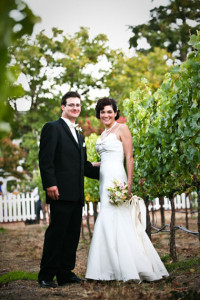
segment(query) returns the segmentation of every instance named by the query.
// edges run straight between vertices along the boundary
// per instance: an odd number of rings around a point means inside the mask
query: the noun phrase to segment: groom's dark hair
[[[98,101],[95,108],[96,112],[96,116],[99,120],[100,118],[100,111],[103,110],[105,106],[111,105],[115,113],[116,111],[117,113],[117,114],[115,118],[115,120],[119,119],[120,114],[120,110],[118,110],[117,103],[113,98],[104,97],[104,98],[98,100]]]
[[[81,97],[79,93],[78,92],[70,91],[66,93],[62,98],[61,105],[62,105],[66,106],[66,102],[68,101],[65,101],[69,98],[79,98],[81,101]]]

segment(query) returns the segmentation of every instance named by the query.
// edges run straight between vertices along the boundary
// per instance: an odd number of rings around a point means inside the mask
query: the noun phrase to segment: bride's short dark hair
[[[115,120],[119,119],[120,114],[120,110],[118,110],[117,103],[114,99],[106,97],[103,98],[98,100],[95,108],[96,112],[96,116],[99,120],[100,118],[100,111],[104,109],[105,106],[110,105],[111,105],[115,113],[116,111],[117,113],[117,114],[115,118]]]

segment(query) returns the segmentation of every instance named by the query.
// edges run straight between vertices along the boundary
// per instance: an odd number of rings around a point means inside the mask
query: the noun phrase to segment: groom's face
[[[71,97],[66,99],[66,106],[62,105],[61,104],[62,113],[62,117],[66,118],[72,121],[73,121],[80,115],[81,109],[81,100],[77,97],[78,98]]]

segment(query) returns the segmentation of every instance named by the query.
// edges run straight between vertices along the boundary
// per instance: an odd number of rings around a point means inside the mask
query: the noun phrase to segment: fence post
[[[26,195],[25,204],[26,202],[26,219],[30,219],[31,216],[30,211],[30,199],[29,201],[30,197],[28,192]]]
[[[35,213],[35,200],[33,194],[31,194],[30,203],[31,201],[31,219],[35,219],[36,214]],[[45,218],[44,214],[43,217],[44,218]]]
[[[3,208],[4,216],[4,221],[7,222],[8,222],[8,215],[7,211],[8,199],[9,198],[5,197],[4,204],[4,210]]]
[[[3,222],[3,198],[4,197],[0,196],[0,222]]]
[[[21,221],[22,217],[21,205],[21,201],[20,197],[17,197],[16,201],[17,209],[17,220],[20,221]]]

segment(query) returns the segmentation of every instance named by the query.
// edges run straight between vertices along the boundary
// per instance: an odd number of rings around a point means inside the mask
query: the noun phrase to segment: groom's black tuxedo
[[[55,275],[59,284],[65,283],[71,275],[71,270],[75,267],[76,251],[79,239],[82,216],[82,207],[84,204],[84,175],[95,179],[99,179],[99,168],[95,167],[87,160],[86,149],[83,136],[77,132],[78,144],[73,136],[70,129],[64,120],[61,117],[59,120],[46,123],[43,128],[41,134],[39,158],[39,163],[44,191],[47,187],[57,186],[59,193],[59,200],[51,200],[46,193],[46,200],[50,205],[50,224],[46,231],[41,266],[38,278],[40,283],[42,280],[51,281]]]
[[[93,167],[91,163],[87,161],[86,149],[84,139],[81,134],[77,133],[78,140],[78,144],[72,134],[70,129],[64,120],[61,117],[59,120],[45,124],[42,130],[40,143],[39,162],[44,191],[48,187],[57,186],[60,193],[59,200],[66,201],[80,201],[84,205],[84,176],[96,179],[99,177],[99,168]],[[52,201],[47,195],[46,199],[48,204]]]

